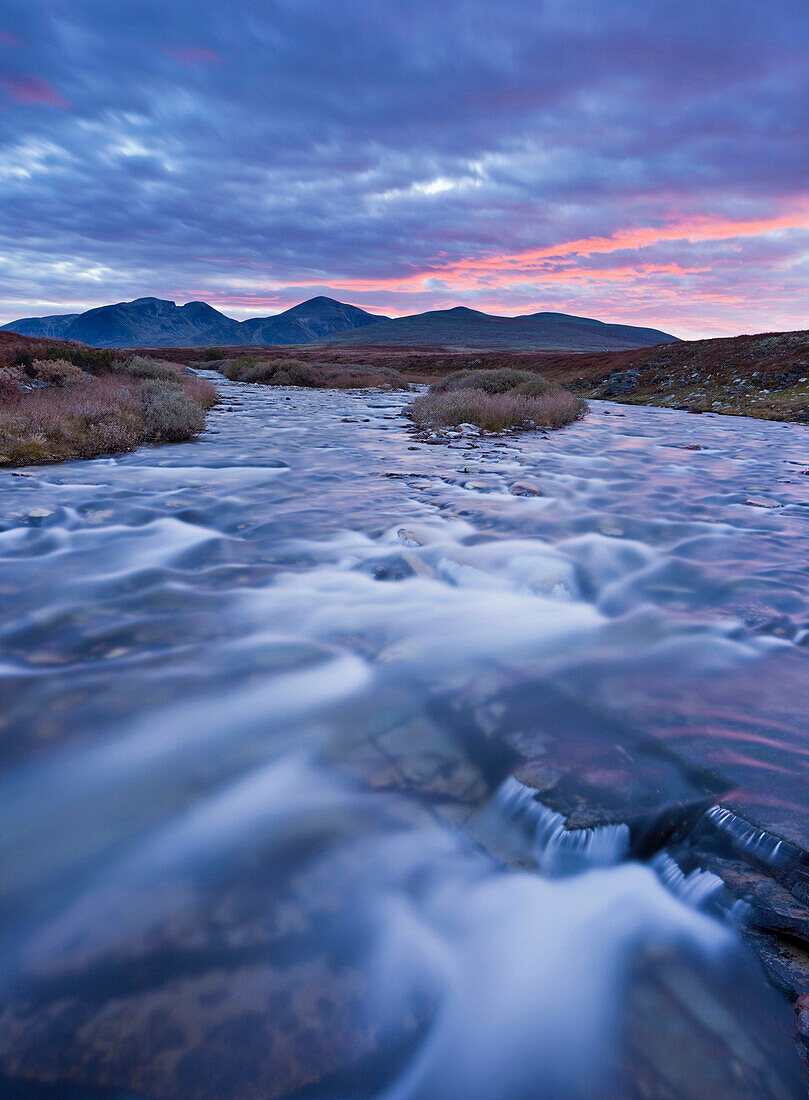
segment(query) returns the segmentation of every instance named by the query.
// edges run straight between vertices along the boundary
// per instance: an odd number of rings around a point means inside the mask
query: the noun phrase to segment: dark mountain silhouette
[[[630,349],[665,343],[679,342],[677,338],[657,329],[605,323],[597,320],[558,313],[539,313],[511,318],[491,315],[464,307],[451,308],[383,321],[362,332],[344,332],[330,338],[330,342],[345,344],[432,346],[436,345],[460,348],[517,348],[523,350],[597,351]]]
[[[462,307],[393,319],[370,314],[360,308],[320,295],[276,315],[238,322],[199,300],[178,307],[173,301],[147,297],[92,309],[84,313],[20,319],[2,328],[26,336],[73,340],[98,347],[147,347],[285,345],[312,343],[431,346],[591,352],[630,349],[677,341],[676,337],[655,329],[603,323],[597,320],[556,313],[540,313],[513,318],[497,316]]]
[[[355,306],[342,303],[324,296],[319,296],[295,306],[276,316],[250,319],[242,323],[243,343],[252,344],[297,344],[312,341],[320,341],[337,333],[367,327],[389,319],[383,316],[370,314]]]
[[[195,301],[179,307],[172,301],[148,297],[96,308],[83,313],[21,319],[2,326],[4,330],[28,336],[72,340],[99,347],[239,346],[259,344],[298,344],[316,339],[320,340],[350,328],[370,325],[387,319],[320,295],[275,316],[255,318],[242,322],[230,318],[204,302]]]

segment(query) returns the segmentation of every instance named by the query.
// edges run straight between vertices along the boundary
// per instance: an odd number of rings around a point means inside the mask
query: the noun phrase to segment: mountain
[[[357,307],[339,302],[324,296],[318,296],[271,317],[250,319],[242,323],[242,331],[246,338],[241,342],[249,344],[296,344],[322,340],[335,334],[374,325],[389,318],[371,314]]]
[[[92,309],[83,313],[19,319],[2,328],[26,336],[73,340],[97,347],[132,347],[286,345],[316,343],[435,346],[590,352],[628,349],[677,342],[677,338],[655,329],[613,324],[557,313],[538,313],[515,318],[491,315],[464,307],[390,319],[320,295],[276,315],[238,322],[199,300],[178,307],[173,301],[147,297]]]
[[[329,338],[329,342],[344,344],[435,346],[470,348],[498,347],[526,350],[601,351],[638,348],[657,344],[678,342],[677,338],[656,329],[605,323],[592,319],[557,313],[538,313],[513,318],[491,315],[464,307],[451,308],[378,322],[371,330],[345,331]]]
[[[376,316],[356,307],[320,295],[274,316],[253,318],[243,323],[231,318],[204,302],[194,301],[178,307],[173,301],[150,297],[94,308],[83,313],[21,319],[2,326],[2,330],[28,336],[72,340],[99,347],[241,346],[259,344],[297,344],[322,339],[350,328],[371,325],[388,318]]]

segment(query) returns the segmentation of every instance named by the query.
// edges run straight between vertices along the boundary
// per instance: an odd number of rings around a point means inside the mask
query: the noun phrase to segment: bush
[[[301,386],[311,388],[319,387],[322,383],[315,369],[304,361],[292,359],[258,360],[249,356],[241,356],[223,366],[222,373],[232,381],[261,383],[266,385]]]
[[[0,368],[0,463],[4,465],[56,461],[74,458],[88,458],[99,454],[132,450],[141,443],[178,442],[191,438],[204,428],[206,410],[217,402],[216,391],[209,383],[191,376],[176,375],[170,380],[155,378],[143,379],[115,372],[94,376],[80,372],[84,384],[80,386],[47,386],[26,393],[21,387],[28,379],[18,368]]]
[[[0,403],[7,402],[19,398],[30,381],[29,377],[20,366],[10,366],[0,367]]]
[[[65,360],[86,371],[93,373],[99,373],[112,369],[116,358],[116,353],[111,349],[90,348],[83,345],[73,345],[66,343],[45,348],[42,359]]]
[[[490,393],[480,389],[468,389],[464,387],[448,391],[430,392],[415,399],[407,408],[407,414],[421,428],[438,428],[470,423],[489,431],[501,431],[508,428],[562,427],[583,416],[587,409],[587,404],[559,387],[538,395],[527,395],[515,391],[503,393]]]
[[[26,395],[20,400],[0,408],[0,450],[5,463],[57,461],[61,459],[88,457],[101,453],[131,449],[137,444],[142,426],[136,397],[130,388],[112,379],[92,379],[88,385],[74,388],[44,388]]]
[[[559,387],[533,372],[507,368],[477,370],[463,369],[452,373],[432,385],[431,392],[438,393],[460,390],[476,390],[491,394],[498,394],[514,391],[530,396],[536,396],[550,392]]]
[[[31,374],[37,381],[49,386],[62,387],[68,387],[87,384],[91,377],[86,371],[63,359],[46,359],[42,360],[34,360],[29,369]]]
[[[216,389],[208,381],[190,375],[182,380],[182,388],[188,397],[203,409],[208,410],[217,404],[219,399]]]
[[[220,369],[225,376],[234,381],[280,386],[298,386],[308,388],[324,388],[347,389],[376,387],[392,389],[406,389],[410,386],[396,370],[386,367],[346,366],[320,363],[316,364],[294,359],[260,359],[245,355],[225,363]]]
[[[205,412],[181,387],[156,379],[145,381],[140,389],[141,408],[145,429],[145,438],[157,442],[176,442],[188,439],[202,431],[205,425]]]
[[[144,379],[157,379],[169,381],[178,381],[183,375],[183,369],[170,362],[139,355],[134,355],[127,359],[115,361],[112,369],[117,373],[125,374],[135,378]]]

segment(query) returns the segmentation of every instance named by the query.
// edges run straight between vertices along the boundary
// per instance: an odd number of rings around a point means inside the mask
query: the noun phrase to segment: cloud
[[[199,297],[254,313],[283,307],[311,292],[329,293],[390,313],[468,303],[508,312],[547,308],[673,327],[691,333],[804,325],[806,247],[809,9],[803,0],[774,0],[768,5],[708,0],[688,12],[666,0],[501,0],[495,13],[489,0],[385,0],[247,0],[236,9],[221,0],[197,0],[191,34],[183,1],[85,0],[78,6],[7,0],[3,26],[25,49],[14,59],[47,78],[52,98],[24,99],[9,90],[20,74],[5,75],[0,121],[0,252],[14,258],[20,275],[3,274],[3,319],[38,311],[35,302],[93,304],[149,292],[174,298]],[[67,105],[71,111],[32,111],[32,104]],[[92,282],[80,272],[104,272]]]
[[[68,104],[56,89],[48,81],[36,76],[29,75],[16,77],[5,77],[0,80],[0,85],[7,96],[16,103],[27,105],[43,105],[60,108],[67,108]]]
[[[165,54],[180,64],[187,67],[210,64],[222,64],[222,58],[207,48],[190,45],[175,47],[166,46],[162,48]]]

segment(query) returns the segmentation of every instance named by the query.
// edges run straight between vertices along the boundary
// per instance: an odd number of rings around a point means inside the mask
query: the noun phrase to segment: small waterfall
[[[665,887],[691,907],[700,908],[707,906],[724,887],[722,880],[711,872],[696,868],[687,874],[683,872],[675,861],[666,853],[660,852],[651,861],[651,865]]]
[[[536,797],[537,792],[511,776],[501,784],[487,809],[485,826],[487,833],[494,826],[502,839],[505,831],[507,845],[533,860],[541,872],[550,875],[568,874],[590,867],[615,865],[625,858],[629,847],[629,828],[624,824],[593,828],[567,829],[564,817],[543,805]]]
[[[760,861],[772,866],[790,863],[790,852],[791,846],[773,835],[755,827],[729,810],[717,805],[712,807],[706,812],[706,816],[718,830],[728,836],[734,845],[753,856]]]

